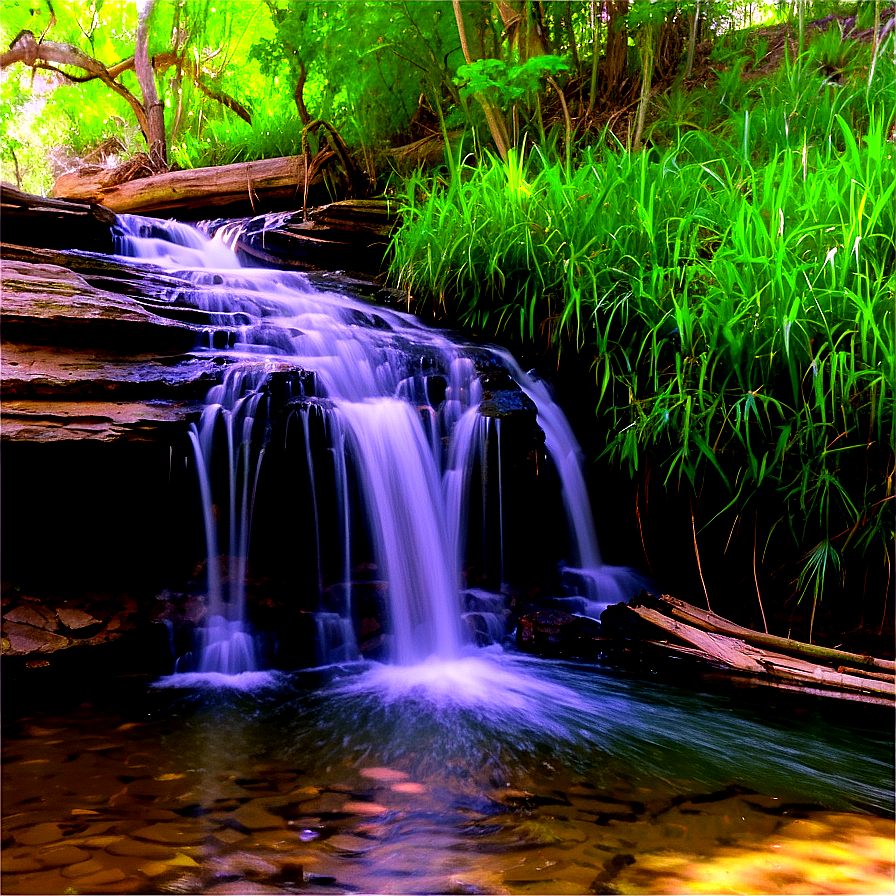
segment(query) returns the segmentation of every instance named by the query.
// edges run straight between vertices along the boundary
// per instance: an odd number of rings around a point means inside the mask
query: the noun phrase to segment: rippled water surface
[[[893,891],[893,745],[887,723],[863,727],[861,711],[841,717],[827,704],[791,701],[772,707],[754,696],[692,692],[649,678],[634,678],[596,666],[540,661],[484,649],[452,661],[408,668],[361,664],[302,674],[275,673],[122,680],[69,701],[59,688],[40,699],[7,697],[3,749],[3,893],[562,893],[623,892],[881,893]]]

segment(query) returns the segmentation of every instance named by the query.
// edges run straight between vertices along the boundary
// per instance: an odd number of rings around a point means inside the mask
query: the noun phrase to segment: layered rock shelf
[[[201,330],[199,322],[171,320],[151,310],[177,291],[177,279],[144,272],[133,266],[101,262],[95,268],[87,255],[72,255],[4,245],[2,328],[3,343],[0,358],[4,418],[2,441],[24,440],[154,438],[167,426],[182,426],[197,415],[206,391],[220,376],[220,362],[189,355]],[[114,278],[117,292],[105,288]]]

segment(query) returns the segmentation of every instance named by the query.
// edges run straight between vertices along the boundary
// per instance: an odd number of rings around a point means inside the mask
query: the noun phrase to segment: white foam
[[[253,691],[263,688],[278,686],[280,674],[270,671],[257,672],[253,671],[229,675],[218,672],[179,673],[163,677],[153,683],[153,687],[162,688]]]

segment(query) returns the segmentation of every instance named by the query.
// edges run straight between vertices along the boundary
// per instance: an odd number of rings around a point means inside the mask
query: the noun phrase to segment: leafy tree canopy
[[[2,24],[2,177],[38,192],[49,190],[54,175],[84,163],[106,165],[137,159],[133,165],[193,167],[317,150],[316,137],[306,135],[310,122],[323,120],[336,129],[373,180],[397,164],[394,146],[461,132],[505,155],[510,146],[541,143],[553,123],[565,132],[565,145],[600,134],[608,124],[625,143],[635,131],[634,146],[648,133],[651,104],[692,66],[694,54],[705,63],[699,77],[721,78],[739,63],[743,68],[743,26],[762,20],[791,22],[793,35],[831,18],[837,28],[852,7],[844,3],[796,1],[769,3],[722,0],[557,0],[463,0],[320,2],[313,0],[169,0],[65,2],[58,0],[4,0]],[[882,33],[880,2],[855,6],[863,27]],[[757,66],[773,48],[755,41]],[[147,74],[138,78],[141,54],[147,57]],[[310,128],[319,136],[331,130]]]

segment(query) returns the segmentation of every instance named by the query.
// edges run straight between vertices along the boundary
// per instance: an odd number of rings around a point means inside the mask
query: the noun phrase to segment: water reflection
[[[819,892],[807,865],[825,867],[830,892],[875,892],[892,868],[892,737],[889,729],[867,730],[821,715],[816,704],[792,701],[772,713],[733,695],[698,693],[581,664],[551,662],[482,650],[448,666],[430,663],[412,669],[359,664],[300,674],[177,677],[180,688],[130,686],[126,695],[109,693],[109,703],[58,712],[7,714],[3,741],[4,892],[351,892],[691,892],[713,880],[755,892]],[[787,877],[799,873],[807,883],[800,889]]]

